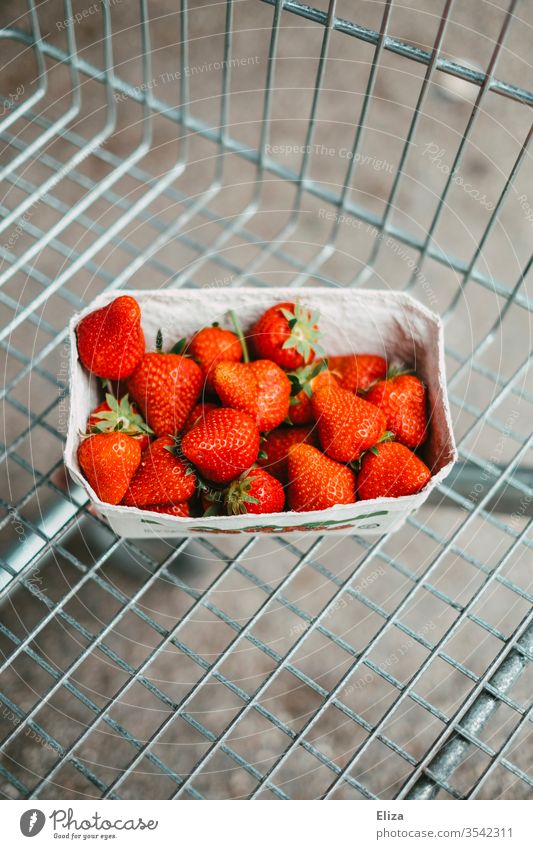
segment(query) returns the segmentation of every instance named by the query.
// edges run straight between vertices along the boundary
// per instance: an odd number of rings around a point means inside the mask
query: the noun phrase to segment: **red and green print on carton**
[[[241,533],[245,532],[252,533],[281,533],[302,530],[307,531],[314,530],[319,531],[333,529],[351,529],[356,527],[352,523],[364,519],[370,519],[379,516],[387,515],[389,511],[375,511],[375,512],[364,514],[354,517],[344,519],[332,520],[319,520],[315,522],[302,523],[296,526],[268,525],[270,526],[248,526],[237,529],[226,529],[210,526],[201,526],[191,527],[190,530],[201,533]],[[157,520],[141,518],[142,524],[151,524],[163,526],[165,524]]]

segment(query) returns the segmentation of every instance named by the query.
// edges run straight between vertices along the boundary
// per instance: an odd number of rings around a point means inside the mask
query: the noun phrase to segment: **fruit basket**
[[[212,534],[299,533],[310,531],[323,533],[375,535],[394,530],[427,499],[430,493],[450,472],[456,457],[445,384],[443,328],[439,318],[409,295],[387,291],[356,291],[315,287],[306,291],[303,300],[306,307],[319,311],[323,346],[331,356],[363,351],[384,356],[389,363],[401,363],[414,367],[428,388],[429,436],[423,453],[433,476],[420,493],[394,498],[380,498],[339,505],[321,511],[268,513],[256,515],[216,516],[194,518],[153,514],[131,506],[111,505],[100,500],[81,472],[77,458],[79,434],[84,431],[87,419],[102,397],[100,381],[83,367],[79,360],[76,339],[76,328],[83,317],[111,302],[115,296],[111,293],[103,294],[81,313],[73,317],[70,326],[70,385],[71,403],[65,462],[74,480],[85,489],[98,513],[106,519],[117,534],[126,537],[174,537]],[[245,328],[251,326],[267,308],[295,297],[291,288],[273,287],[267,290],[248,288],[225,290],[139,291],[131,292],[140,305],[147,350],[154,349],[158,331],[171,340],[192,336],[199,326],[216,322],[223,324],[229,309],[238,311]]]

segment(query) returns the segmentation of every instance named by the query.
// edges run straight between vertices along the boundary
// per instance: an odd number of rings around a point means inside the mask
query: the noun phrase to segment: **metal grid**
[[[531,737],[531,515],[529,343],[531,302],[525,285],[530,266],[530,91],[521,36],[530,24],[525,3],[473,4],[478,38],[451,0],[430,12],[422,2],[356,4],[333,2],[318,8],[279,0],[228,1],[203,9],[169,2],[154,12],[146,4],[31,2],[26,13],[1,29],[6,75],[0,132],[5,193],[1,206],[0,341],[6,357],[3,461],[1,671],[1,793],[11,798],[457,798],[532,797],[533,777],[526,746]],[[371,543],[355,536],[342,540],[305,535],[276,538],[136,542],[116,539],[64,476],[61,455],[65,435],[67,318],[103,289],[285,283],[378,286],[410,289],[447,321],[449,387],[461,460],[452,481],[398,533]],[[460,174],[475,176],[468,193]],[[434,157],[435,139],[446,167]]]

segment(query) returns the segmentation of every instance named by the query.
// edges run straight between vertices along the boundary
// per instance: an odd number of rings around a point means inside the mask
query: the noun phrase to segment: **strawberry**
[[[416,448],[424,442],[427,436],[426,395],[426,390],[423,383],[418,377],[408,374],[398,374],[377,383],[370,389],[366,396],[366,400],[374,404],[382,410],[387,420],[387,429],[395,435],[396,440],[410,448]]]
[[[213,386],[220,400],[224,406],[243,411],[256,420],[258,412],[258,400],[259,392],[257,380],[248,363],[238,363],[224,362],[216,366],[213,378]]]
[[[251,466],[256,461],[259,451],[259,431],[253,419],[245,413],[234,409],[224,408],[214,410],[207,414],[204,420],[182,437],[181,451],[199,470],[206,479],[220,483],[229,482]]]
[[[267,456],[258,458],[258,464],[283,484],[287,484],[288,476],[288,451],[291,446],[299,443],[317,444],[317,435],[316,430],[309,427],[286,427],[275,429],[268,434],[262,444],[262,453]]]
[[[282,511],[285,503],[285,495],[283,487],[279,481],[261,468],[251,468],[229,485],[225,497],[225,505],[229,515],[273,513]]]
[[[138,412],[136,405],[129,402],[127,394],[119,401],[108,393],[105,400],[92,411],[87,422],[87,432],[96,433],[103,433],[113,431],[118,431],[137,438],[142,452],[150,442],[150,435],[153,431],[146,424]]]
[[[356,501],[355,484],[355,475],[351,469],[329,458],[314,447],[306,444],[293,445],[289,450],[288,467],[289,472],[288,503],[290,509],[301,512],[326,509],[335,505],[352,503]]]
[[[188,502],[182,502],[174,504],[153,504],[141,507],[141,509],[162,514],[166,514],[181,517],[190,517],[190,507]]]
[[[260,431],[268,431],[278,426],[288,416],[291,385],[286,373],[270,360],[257,360],[250,363],[221,363],[216,366],[213,382],[217,394],[224,405],[245,412],[255,420]]]
[[[365,454],[362,459],[360,471],[357,482],[358,496],[362,500],[384,497],[396,497],[415,494],[421,490],[429,481],[431,473],[427,466],[411,451],[399,442],[384,442]]]
[[[386,360],[381,356],[365,354],[355,354],[342,356],[328,356],[328,368],[338,376],[338,381],[341,387],[352,392],[366,391],[372,383],[385,377],[387,370]]]
[[[76,330],[79,359],[90,372],[102,378],[113,380],[125,379],[130,376],[139,363],[145,351],[145,341],[140,322],[141,314],[139,305],[135,299],[125,295],[117,298],[109,304],[85,316],[78,324]]]
[[[318,363],[309,365],[288,374],[291,384],[291,395],[289,413],[289,420],[296,425],[301,425],[314,421],[311,399],[313,392],[324,386],[329,386],[337,383],[335,376],[328,369],[325,361],[321,359]]]
[[[330,386],[319,389],[312,395],[312,407],[317,423],[321,446],[326,454],[333,459],[342,462],[350,462],[357,459],[366,450],[376,444],[386,429],[386,419],[383,413],[374,405],[345,389]]]
[[[112,431],[108,433],[98,433],[83,439],[78,448],[78,461],[85,477],[101,501],[112,504],[120,503],[141,460],[141,450],[139,441],[131,436]]]
[[[318,341],[319,336],[317,323],[319,317],[318,313],[307,308],[298,303],[287,302],[278,304],[268,309],[254,324],[249,334],[257,358],[271,360],[284,369],[293,370],[311,362],[316,354],[321,351]]]
[[[260,431],[269,431],[282,423],[288,417],[291,386],[290,382],[284,371],[272,361],[264,359],[251,362],[248,367],[253,374],[257,382],[258,394],[257,412],[256,421]]]
[[[218,408],[217,404],[209,402],[200,402],[193,408],[188,417],[183,428],[183,434],[189,431],[197,424],[204,419],[208,412]]]
[[[161,333],[157,333],[157,351],[145,354],[137,368],[128,381],[128,390],[143,414],[146,420],[157,436],[172,435],[180,432],[189,414],[195,405],[203,385],[204,379],[202,370],[191,358],[172,352],[163,354]]]
[[[175,440],[169,436],[164,436],[155,440],[144,453],[139,466],[131,481],[122,501],[123,505],[142,507],[154,504],[163,504],[180,503],[186,501],[194,495],[196,484],[196,478],[190,467],[180,456]]]
[[[187,351],[200,366],[205,376],[207,388],[213,390],[213,378],[215,366],[220,362],[238,362],[242,359],[243,353],[239,339],[233,332],[224,329],[216,325],[201,329],[193,336]]]

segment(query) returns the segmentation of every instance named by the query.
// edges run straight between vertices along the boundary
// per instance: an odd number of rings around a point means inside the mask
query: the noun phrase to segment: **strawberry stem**
[[[249,363],[250,359],[248,349],[239,318],[234,310],[229,310],[228,313],[234,328],[234,330],[240,342],[243,353],[243,359],[245,363]]]
[[[156,350],[158,353],[162,353],[163,347],[163,337],[161,329],[158,329],[156,337]]]

